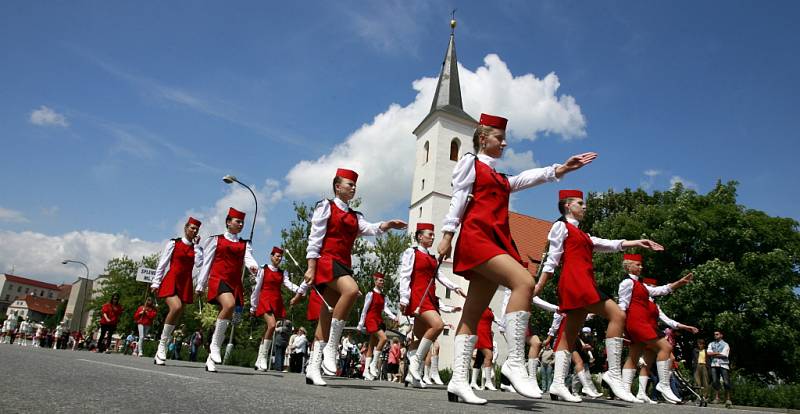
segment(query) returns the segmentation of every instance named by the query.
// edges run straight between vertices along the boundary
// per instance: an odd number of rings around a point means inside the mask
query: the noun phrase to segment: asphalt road
[[[166,367],[155,366],[150,358],[45,349],[0,344],[0,365],[3,375],[0,384],[0,413],[62,412],[105,413],[150,412],[155,413],[200,412],[235,412],[246,413],[262,411],[274,412],[323,413],[345,412],[352,413],[422,412],[429,413],[488,413],[518,411],[557,413],[595,413],[602,411],[633,413],[700,413],[731,412],[722,408],[685,406],[630,404],[616,401],[590,400],[575,404],[544,400],[529,400],[514,394],[484,391],[477,394],[490,400],[487,406],[472,406],[447,402],[444,386],[424,390],[405,388],[401,384],[330,378],[327,387],[306,386],[303,375],[284,373],[262,373],[239,367],[218,366],[219,373],[206,373],[203,364],[169,360]]]

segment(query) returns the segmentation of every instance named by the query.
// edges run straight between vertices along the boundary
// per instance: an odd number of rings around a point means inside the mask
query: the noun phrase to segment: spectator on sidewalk
[[[721,386],[724,387],[726,400],[725,401],[726,407],[732,404],[730,399],[731,389],[731,384],[729,374],[730,367],[729,363],[730,347],[728,343],[723,340],[724,333],[717,329],[714,333],[714,341],[709,344],[706,354],[707,357],[711,359],[710,363],[713,382],[713,386],[715,391],[715,397],[713,403],[720,403],[719,394]]]
[[[697,345],[693,352],[693,364],[695,385],[699,388],[700,394],[703,398],[708,398],[709,378],[707,362],[707,354],[705,340],[701,338],[697,340]]]
[[[203,334],[201,328],[198,327],[195,331],[190,338],[190,352],[189,359],[192,363],[197,361],[197,354],[203,343]]]
[[[110,301],[102,306],[101,310],[100,325],[101,332],[98,341],[98,352],[103,352],[110,353],[109,347],[110,347],[112,337],[115,332],[121,314],[123,310],[122,306],[119,303],[120,297],[119,293],[114,293],[112,296]]]

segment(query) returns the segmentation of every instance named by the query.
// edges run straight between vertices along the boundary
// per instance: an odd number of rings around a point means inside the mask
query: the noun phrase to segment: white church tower
[[[441,227],[444,218],[448,211],[452,192],[451,180],[453,170],[458,160],[467,152],[474,152],[472,145],[472,137],[478,122],[463,110],[455,46],[454,33],[456,21],[451,20],[451,33],[430,112],[426,116],[413,132],[416,137],[415,166],[409,210],[409,230],[413,236],[417,222],[430,222],[436,226],[437,234],[433,249],[435,250],[442,235]],[[441,314],[447,328],[439,338],[440,350],[440,369],[449,368],[453,360],[453,340],[461,312]],[[448,292],[445,287],[437,282],[436,293],[441,303],[453,306],[463,306],[463,299],[454,292]],[[441,271],[449,278],[460,285],[466,293],[469,284],[465,279],[452,273],[452,260],[447,260],[441,266]],[[496,294],[491,306],[497,317],[501,317],[499,312],[502,295]],[[495,325],[495,340],[502,351],[501,355],[505,354],[505,341],[499,336]],[[458,237],[457,233],[452,246]]]

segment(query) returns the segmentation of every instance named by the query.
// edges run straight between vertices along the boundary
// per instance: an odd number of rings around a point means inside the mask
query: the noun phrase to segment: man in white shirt
[[[728,408],[731,404],[730,396],[731,392],[731,384],[729,374],[730,367],[729,362],[730,347],[728,343],[723,340],[723,332],[717,329],[714,333],[714,341],[709,344],[706,354],[707,358],[711,358],[711,370],[715,395],[714,403],[719,403],[720,379],[725,390],[726,399],[725,404]]]

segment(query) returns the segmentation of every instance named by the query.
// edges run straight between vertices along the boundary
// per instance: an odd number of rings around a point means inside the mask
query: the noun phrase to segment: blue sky
[[[427,110],[449,36],[449,9],[458,8],[456,39],[466,111],[476,117],[482,112],[509,113],[512,156],[505,165],[509,171],[562,161],[571,154],[591,150],[601,153],[598,161],[558,185],[534,188],[514,198],[515,211],[551,219],[556,189],[567,186],[593,191],[639,186],[662,191],[676,181],[706,193],[718,179],[740,181],[739,202],[774,215],[800,219],[800,192],[791,177],[798,177],[795,91],[800,90],[800,59],[796,53],[800,32],[791,26],[800,6],[795,2],[564,2],[496,2],[489,11],[485,2],[285,2],[170,2],[165,4],[73,2],[0,3],[0,132],[5,180],[0,181],[0,271],[55,281],[68,281],[81,272],[60,265],[62,257],[88,261],[95,275],[109,258],[125,252],[134,256],[157,251],[166,238],[175,236],[187,213],[204,216],[204,235],[213,234],[229,204],[251,212],[250,194],[223,184],[219,177],[230,172],[255,188],[262,203],[254,243],[261,262],[290,218],[292,201],[312,202],[324,196],[330,179],[301,171],[327,171],[344,160],[363,174],[359,183],[368,219],[407,218],[412,161],[403,159],[413,147],[413,129]]]

